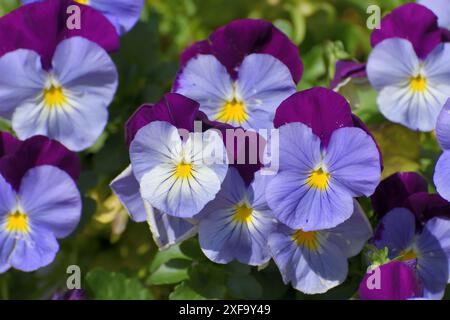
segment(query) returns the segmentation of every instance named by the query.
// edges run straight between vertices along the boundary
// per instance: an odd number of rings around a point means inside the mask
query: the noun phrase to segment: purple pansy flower
[[[2,133],[2,154],[0,160],[0,272],[6,272],[10,267],[27,272],[36,270],[49,264],[53,261],[59,249],[57,239],[67,237],[77,227],[81,214],[81,197],[74,180],[79,174],[79,163],[77,157],[56,141],[52,141],[44,137],[37,136],[23,142],[17,140],[7,133]]]
[[[365,83],[367,77],[366,68],[365,64],[352,61],[338,60],[335,67],[335,74],[333,79],[330,84],[330,88],[331,88],[337,91],[343,86],[347,85],[352,79],[358,80]]]
[[[258,171],[251,185],[247,186],[238,171],[234,168],[230,168],[220,190],[215,199],[204,208],[198,216],[199,222],[199,240],[202,250],[209,259],[217,263],[228,263],[234,259],[249,265],[262,265],[270,260],[270,255],[267,243],[268,236],[274,230],[275,219],[265,199],[265,189],[270,176],[264,176]]]
[[[307,294],[314,294],[323,293],[340,284],[345,280],[348,270],[347,259],[356,255],[361,251],[365,243],[372,236],[372,230],[370,224],[358,203],[354,201],[353,214],[348,220],[334,228],[317,231],[305,231],[301,229],[295,230],[279,223],[277,230],[269,236],[269,246],[275,262],[280,270],[285,283],[290,283],[298,290]]]
[[[442,218],[436,217],[429,220],[420,228],[416,228],[416,219],[414,214],[410,210],[403,208],[394,208],[383,217],[376,233],[377,235],[373,241],[374,245],[379,249],[387,247],[389,251],[389,258],[404,261],[415,261],[416,269],[419,278],[423,286],[423,297],[429,299],[441,299],[444,293],[446,285],[449,281],[450,236],[450,220]]]
[[[296,84],[300,79],[302,71],[302,66],[297,47],[279,30],[270,23],[262,20],[243,19],[234,21],[227,25],[216,30],[209,39],[195,44],[186,50],[182,55],[181,67],[174,87],[174,91],[198,101],[200,105],[200,110],[206,114],[210,120],[216,121],[247,129],[271,129],[275,110],[283,100],[295,92]]]
[[[82,289],[71,289],[73,290],[68,290],[64,292],[59,292],[54,294],[51,298],[51,300],[75,300],[73,301],[82,300],[88,300],[88,298],[86,292]]]
[[[108,114],[107,108],[114,96],[117,87],[118,77],[116,67],[104,49],[87,38],[79,36],[73,36],[59,42],[55,48],[47,48],[40,50],[38,48],[24,49],[19,42],[16,50],[7,52],[0,57],[0,71],[3,75],[0,81],[0,116],[11,120],[13,129],[22,140],[35,135],[44,135],[61,142],[71,150],[79,151],[93,145],[102,132],[107,122]],[[36,12],[42,13],[53,12],[55,5],[53,1],[30,5],[29,10],[23,10],[23,15],[32,15]],[[16,25],[9,25],[3,23],[7,28],[20,30],[32,26]],[[52,55],[48,66],[44,65],[48,58],[47,53]],[[5,17],[12,23],[16,21],[10,17]],[[0,25],[4,22],[0,18]],[[50,36],[54,36],[50,29]],[[26,24],[31,22],[26,19]],[[47,15],[45,19],[50,20]]]
[[[74,0],[74,2],[80,4],[92,7],[102,13],[114,26],[118,34],[121,35],[132,29],[139,19],[144,5],[144,0]],[[36,2],[42,2],[47,0],[21,0],[23,4],[28,4]]]
[[[359,295],[361,300],[404,300],[423,296],[420,280],[418,279],[416,271],[409,265],[401,261],[396,261],[394,260],[371,269],[364,277],[359,286]]]
[[[374,48],[368,59],[367,72],[370,83],[379,93],[377,101],[381,113],[391,121],[402,124],[413,130],[430,131],[435,128],[437,117],[445,102],[450,95],[450,68],[446,67],[450,64],[450,44],[441,43],[440,31],[437,25],[437,18],[429,9],[417,4],[407,4],[396,9],[384,18],[381,24],[381,29],[372,32],[372,42]]]
[[[371,195],[378,183],[381,175],[380,156],[374,141],[364,130],[352,126],[353,120],[345,99],[330,90],[317,88],[295,94],[285,101],[278,110],[275,119],[275,126],[285,123],[279,127],[279,172],[270,182],[266,192],[267,200],[277,219],[291,228],[311,231],[332,228],[342,223],[352,215],[354,197]],[[329,109],[330,113],[324,113]]]

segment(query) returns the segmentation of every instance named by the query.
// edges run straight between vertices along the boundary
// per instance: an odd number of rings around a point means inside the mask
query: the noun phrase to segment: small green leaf
[[[178,283],[189,278],[188,271],[189,266],[190,268],[191,262],[183,259],[173,259],[161,265],[149,276],[147,280],[147,284],[154,285],[158,285],[171,284]]]
[[[243,276],[239,275],[230,276],[228,280],[228,287],[231,295],[236,298],[241,299],[259,299],[262,295],[262,288],[258,281],[250,275]]]

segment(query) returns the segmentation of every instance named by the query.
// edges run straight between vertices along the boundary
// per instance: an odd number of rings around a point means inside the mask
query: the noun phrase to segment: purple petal
[[[380,217],[384,216],[387,212],[396,207],[403,207],[406,199],[411,195],[418,192],[427,192],[428,188],[426,180],[420,175],[414,172],[399,172],[388,177],[379,184],[371,198],[372,205],[376,214]]]
[[[362,300],[404,300],[415,297],[421,296],[420,283],[413,269],[404,263],[399,261],[392,261],[388,263],[375,268],[377,269],[367,273],[366,274],[360,284],[359,289],[359,295]],[[377,288],[376,277],[377,273],[379,276],[379,283]]]
[[[374,30],[371,37],[372,48],[382,41],[389,38],[403,38],[408,40],[412,43],[417,55],[421,58],[425,58],[441,41],[441,33],[437,23],[437,17],[432,11],[421,5],[413,3],[408,3],[395,9],[381,20],[381,29]]]
[[[353,121],[350,107],[346,99],[334,91],[325,88],[317,87],[311,89],[296,93],[291,96],[281,103],[275,114],[274,125],[277,128],[285,124],[295,122],[301,122],[312,128],[314,134],[320,137],[323,145],[327,145],[333,131],[342,127],[353,127]]]
[[[448,29],[450,28],[450,8],[448,0],[418,0],[417,2],[431,10],[438,18],[438,23],[440,27]]]
[[[450,218],[450,203],[437,194],[430,194],[426,192],[419,192],[415,193],[408,197],[404,204],[408,208],[415,214],[418,221],[424,223],[430,219],[434,217],[445,217]]]
[[[0,158],[4,156],[13,154],[17,151],[20,146],[22,142],[15,137],[11,134],[7,132],[0,132]]]
[[[436,126],[436,134],[437,140],[442,149],[446,150],[450,149],[450,98],[445,104],[442,109],[438,117],[437,123]]]
[[[445,199],[450,201],[450,182],[448,178],[450,173],[450,151],[443,151],[445,152],[441,155],[436,164],[433,179],[437,192]]]
[[[49,68],[53,54],[58,43],[64,39],[76,36],[80,36],[97,43],[107,51],[113,51],[118,49],[119,45],[119,39],[114,27],[101,13],[94,9],[87,6],[80,5],[81,13],[81,29],[68,30],[66,22],[69,16],[66,12],[68,6],[78,4],[70,0],[48,0],[48,1],[29,4],[21,7],[0,19],[0,56],[8,52],[21,48],[34,50],[41,56],[44,67]]]
[[[175,93],[167,93],[156,105],[150,105],[146,104],[140,107],[129,119],[126,124],[126,143],[130,145],[139,129],[154,121],[165,121],[173,125],[179,129],[185,129],[191,132],[194,130],[194,120],[196,119],[199,108],[199,104],[191,99]]]
[[[365,64],[352,61],[338,60],[336,64],[334,77],[330,84],[330,88],[333,89],[343,82],[349,78],[367,78],[366,68]]]
[[[14,154],[6,156],[0,159],[0,172],[11,185],[18,191],[21,179],[28,170],[34,167],[42,165],[50,165],[58,167],[67,173],[76,181],[80,173],[80,162],[77,154],[69,150],[60,143],[43,136],[35,136],[24,141]]]
[[[298,48],[290,41],[288,37],[269,22],[262,20],[243,19],[241,20],[236,20],[218,29],[210,36],[209,41],[202,41],[191,46],[182,55],[181,64],[183,68],[186,62],[198,54],[214,54],[218,59],[227,69],[231,76],[236,77],[238,68],[246,56],[252,53],[265,53],[273,56],[285,64],[289,69],[295,82],[299,82],[303,70],[303,66],[298,52]]]
[[[86,292],[82,289],[72,289],[74,290],[69,290],[65,292],[61,293],[61,292],[56,293],[52,296],[51,300],[87,300],[88,298]]]

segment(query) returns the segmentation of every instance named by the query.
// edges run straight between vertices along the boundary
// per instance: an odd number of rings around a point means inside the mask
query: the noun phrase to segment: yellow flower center
[[[417,76],[410,79],[410,87],[411,91],[416,92],[424,92],[426,89],[426,85],[427,83],[426,78],[420,75]]]
[[[77,2],[81,4],[87,5],[89,2],[89,0],[75,0],[75,2]]]
[[[310,175],[308,177],[306,182],[308,186],[312,188],[316,188],[322,191],[326,189],[328,185],[330,175],[327,171],[326,173],[322,168],[319,168],[319,169],[311,171]]]
[[[319,245],[319,243],[317,237],[318,232],[314,231],[312,231],[306,232],[300,229],[299,228],[292,236],[292,238],[298,246],[304,247],[311,251],[314,251],[318,249]]]
[[[417,259],[417,255],[415,251],[412,249],[408,249],[410,250],[404,250],[401,252],[400,253],[400,259],[401,261],[405,261]]]
[[[44,104],[48,107],[52,108],[53,107],[59,107],[64,106],[67,102],[66,96],[65,95],[61,86],[56,86],[52,85],[48,88],[44,88]]]
[[[253,209],[245,204],[241,204],[243,205],[238,205],[236,206],[234,215],[233,220],[236,222],[243,223],[247,223],[251,222]]]
[[[192,164],[182,162],[177,165],[175,171],[175,177],[179,179],[187,179],[191,177],[192,177],[192,173],[193,169],[192,168]]]
[[[246,112],[244,103],[235,99],[225,102],[222,107],[221,111],[218,113],[217,118],[218,121],[226,123],[237,123],[240,125],[246,122],[248,118],[248,114]]]
[[[6,231],[10,232],[27,233],[29,232],[28,217],[27,215],[19,211],[16,211],[9,214],[6,220]]]

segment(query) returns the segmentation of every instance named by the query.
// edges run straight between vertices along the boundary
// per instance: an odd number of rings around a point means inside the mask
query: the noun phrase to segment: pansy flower
[[[142,198],[140,191],[140,186],[131,165],[112,181],[110,186],[127,210],[133,220],[137,222],[147,221],[156,244],[163,249],[180,242],[185,239],[197,233],[196,221],[193,219],[185,219],[172,216],[156,208],[150,203]],[[140,107],[126,123],[126,139],[127,145],[131,144],[140,130],[151,123],[164,121],[172,125],[177,128],[192,132],[194,131],[194,121],[198,115],[199,104],[194,101],[179,94],[169,93],[164,96],[159,102],[153,105],[147,104]]]
[[[387,247],[390,259],[396,259],[402,261],[414,261],[418,276],[423,286],[423,297],[429,299],[441,299],[444,293],[446,286],[449,281],[450,227],[450,220],[444,218],[436,217],[429,220],[420,228],[416,227],[416,219],[414,214],[409,210],[405,208],[394,208],[383,217],[377,230],[373,243],[377,248],[381,249]]]
[[[144,5],[144,0],[74,0],[74,4],[80,4],[92,7],[102,13],[114,26],[118,34],[121,35],[132,29],[139,19]],[[42,2],[47,0],[21,0],[23,4],[28,4],[36,2]]]
[[[353,197],[370,196],[378,184],[381,173],[380,157],[376,144],[370,135],[360,128],[352,127],[353,121],[349,107],[345,99],[333,91],[321,88],[314,88],[296,94],[285,100],[278,110],[275,118],[276,126],[282,124],[279,128],[279,172],[270,182],[266,192],[267,200],[277,219],[291,228],[309,231],[332,228],[347,220],[353,214]],[[330,113],[325,113],[329,109]]]
[[[83,33],[66,36],[66,32],[54,29],[57,28],[49,23],[37,24],[43,20],[51,20],[61,14],[58,10],[64,10],[64,5],[50,1],[23,7],[0,19],[0,27],[15,32],[29,32],[31,37],[35,37],[42,31],[42,44],[21,47],[21,42],[27,35],[21,35],[17,44],[16,50],[11,50],[0,56],[0,71],[2,75],[0,82],[0,116],[11,120],[13,129],[21,140],[36,135],[43,135],[59,141],[71,150],[79,151],[93,145],[102,132],[107,122],[108,116],[107,108],[114,96],[117,86],[118,78],[116,67],[105,50],[98,44],[91,40],[97,37],[97,27],[92,28],[92,37],[85,37]],[[87,14],[83,21],[88,20],[87,25],[93,23],[87,19],[100,18],[99,25],[107,23],[101,15],[95,15],[85,8]],[[10,33],[0,32],[0,43],[5,36],[11,37]],[[12,40],[5,40],[5,46],[7,49]],[[109,38],[107,27],[105,37]],[[37,30],[29,31],[34,26]]]
[[[437,25],[437,17],[428,9],[420,5],[412,3],[401,6],[385,17],[381,23],[381,29],[373,32],[372,37],[372,42],[375,46],[369,57],[367,65],[367,72],[370,83],[378,92],[377,103],[382,114],[391,121],[404,125],[413,130],[430,131],[435,128],[437,117],[445,102],[450,95],[450,61],[450,44],[441,43],[440,31]]]
[[[81,197],[74,180],[79,175],[79,165],[78,158],[59,143],[40,136],[36,136],[23,142],[18,140],[6,133],[1,133],[2,153],[0,160],[0,273],[12,268],[28,272],[36,270],[49,264],[53,261],[59,249],[57,239],[67,237],[77,227],[81,214]]]
[[[416,272],[411,265],[402,261],[393,260],[381,265],[372,267],[370,269],[363,278],[359,287],[359,296],[361,300],[403,300],[420,297],[422,296],[422,288]]]
[[[433,179],[436,186],[437,192],[444,198],[450,202],[450,184],[448,180],[448,176],[450,172],[450,100],[448,100],[439,115],[438,120],[436,126],[436,134],[437,140],[440,146],[443,150],[443,153],[438,160],[436,164],[434,175]]]
[[[273,119],[276,109],[283,100],[295,92],[296,84],[300,79],[302,71],[302,65],[298,52],[298,48],[279,30],[270,23],[262,20],[243,19],[234,21],[229,24],[218,29],[207,40],[199,42],[186,49],[181,58],[181,67],[174,86],[174,91],[199,102],[201,111],[205,113],[211,121],[217,121],[246,129],[273,128]]]
[[[348,220],[334,228],[317,231],[305,231],[301,229],[292,229],[280,223],[276,230],[269,237],[269,245],[273,258],[279,269],[285,283],[291,283],[294,288],[306,294],[316,294],[323,293],[340,284],[346,279],[348,271],[348,264],[347,259],[356,255],[361,251],[365,243],[372,236],[372,230],[370,224],[358,203],[354,201],[353,214]]]
[[[275,224],[274,216],[265,199],[265,191],[267,183],[271,177],[257,172],[251,185],[247,186],[236,168],[230,168],[219,192],[214,200],[209,203],[196,218],[199,220],[199,240],[202,250],[209,259],[217,263],[228,263],[235,259],[242,263],[253,265],[262,265],[270,260],[270,255],[267,243],[268,236],[274,230]]]

